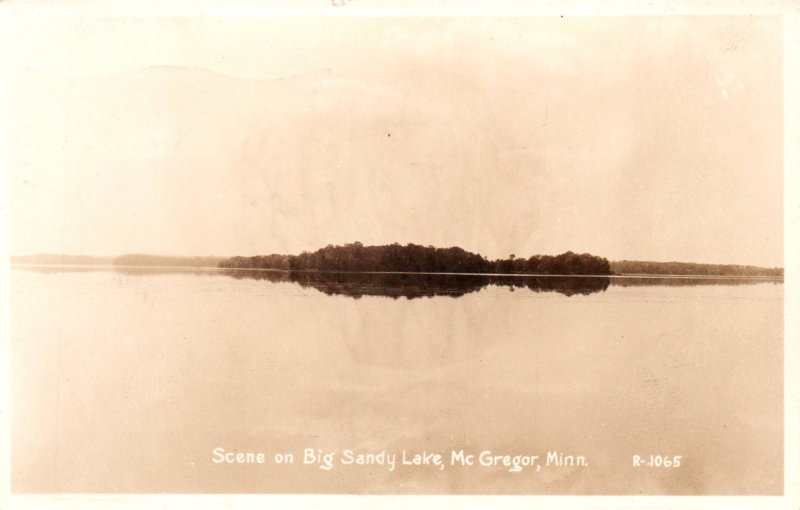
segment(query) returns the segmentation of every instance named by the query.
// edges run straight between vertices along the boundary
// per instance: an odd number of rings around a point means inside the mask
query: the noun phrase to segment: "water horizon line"
[[[354,271],[332,270],[259,268],[235,267],[187,266],[120,265],[110,264],[58,264],[36,263],[11,263],[10,268],[22,268],[33,267],[109,269],[178,270],[206,271],[211,272],[238,271],[289,273],[358,274],[391,274],[414,275],[481,276],[527,277],[584,278],[640,278],[663,279],[717,279],[722,280],[729,279],[778,280],[783,281],[785,276],[757,275],[713,275],[679,274],[637,273],[602,274],[552,274],[530,273],[481,273],[459,272],[421,272],[399,271]]]

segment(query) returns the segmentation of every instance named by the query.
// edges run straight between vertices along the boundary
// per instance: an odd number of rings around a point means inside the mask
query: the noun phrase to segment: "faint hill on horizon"
[[[126,254],[113,258],[113,265],[129,267],[142,266],[167,267],[204,267],[217,268],[220,262],[226,259],[225,257],[203,256],[165,256],[142,254]]]
[[[225,257],[203,256],[166,256],[143,254],[126,254],[114,257],[102,257],[79,255],[51,254],[36,254],[24,256],[14,256],[10,257],[11,264],[26,265],[75,265],[98,266],[135,267],[141,266],[146,267],[209,267],[216,268]]]
[[[46,253],[32,255],[16,256],[10,256],[11,264],[57,265],[112,265],[114,257],[104,257],[80,255],[52,254]]]

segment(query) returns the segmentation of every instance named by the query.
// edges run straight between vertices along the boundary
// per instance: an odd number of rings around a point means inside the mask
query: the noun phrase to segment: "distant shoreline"
[[[246,271],[289,273],[360,274],[438,275],[447,276],[527,277],[582,278],[596,278],[600,277],[613,278],[687,279],[717,279],[721,280],[730,279],[779,280],[783,280],[783,275],[713,275],[691,274],[666,274],[648,273],[576,275],[560,274],[504,273],[470,273],[448,272],[414,272],[392,271],[345,271],[323,270],[301,270],[241,267],[237,268],[202,266],[165,266],[104,264],[100,265],[84,264],[13,263],[10,268],[54,268],[116,270],[121,269],[205,271],[209,272]]]
[[[625,260],[613,261],[594,255],[569,251],[558,255],[534,255],[527,258],[510,255],[505,259],[490,259],[459,247],[440,248],[412,244],[402,245],[398,244],[367,246],[357,242],[339,246],[329,245],[312,252],[305,251],[298,255],[276,254],[226,257],[206,256],[164,256],[144,254],[131,254],[101,257],[79,255],[43,254],[10,257],[10,263],[17,266],[118,268],[215,270],[219,269],[236,270],[387,274],[420,274],[510,276],[603,276],[684,278],[688,277],[743,278],[784,278],[784,268],[728,264],[709,264],[685,262],[664,262]]]

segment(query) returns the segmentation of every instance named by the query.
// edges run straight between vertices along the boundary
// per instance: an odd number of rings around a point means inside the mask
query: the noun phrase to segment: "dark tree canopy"
[[[459,247],[441,248],[412,244],[402,245],[395,243],[390,245],[368,246],[357,242],[339,246],[329,245],[313,252],[304,252],[299,255],[281,255],[277,254],[249,257],[233,257],[220,262],[219,267],[228,268],[268,269],[304,271],[405,272],[529,274],[560,275],[612,275],[608,259],[587,254],[577,254],[570,251],[556,256],[536,255],[526,259],[512,255],[507,259],[490,260],[478,254],[469,252]]]

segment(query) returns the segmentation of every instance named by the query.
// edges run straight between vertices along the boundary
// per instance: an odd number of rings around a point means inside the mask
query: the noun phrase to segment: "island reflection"
[[[525,288],[533,292],[555,292],[565,296],[588,295],[606,291],[609,286],[631,287],[648,286],[676,286],[747,285],[763,283],[782,284],[783,278],[688,276],[552,276],[476,274],[396,273],[366,273],[200,268],[65,266],[19,266],[14,268],[41,273],[92,272],[112,271],[129,276],[147,276],[177,274],[188,274],[200,276],[223,276],[241,280],[255,280],[276,283],[292,283],[304,288],[312,288],[327,295],[339,295],[358,299],[364,296],[377,296],[412,299],[427,297],[458,297],[477,292],[489,286],[504,287],[511,291]]]
[[[239,279],[266,280],[272,282],[289,282],[297,284],[304,288],[313,288],[328,295],[342,295],[358,299],[364,296],[382,296],[397,299],[403,297],[410,299],[440,296],[458,297],[478,291],[490,285],[507,287],[511,290],[525,288],[535,292],[557,292],[567,296],[586,295],[607,290],[611,279],[607,277],[547,277],[491,275],[436,274],[391,273],[351,273],[305,272],[250,270],[225,270],[222,274]]]
[[[305,272],[262,270],[222,270],[223,274],[238,279],[266,280],[272,282],[289,282],[297,284],[304,288],[313,288],[328,295],[342,295],[358,299],[364,296],[379,296],[410,299],[440,296],[458,297],[481,290],[489,286],[506,287],[511,291],[525,288],[534,292],[555,292],[566,296],[587,295],[605,291],[611,285],[624,287],[653,286],[743,285],[768,282],[779,285],[783,280],[771,278],[704,277],[700,276],[684,277],[559,276],[449,274],[389,273]]]

